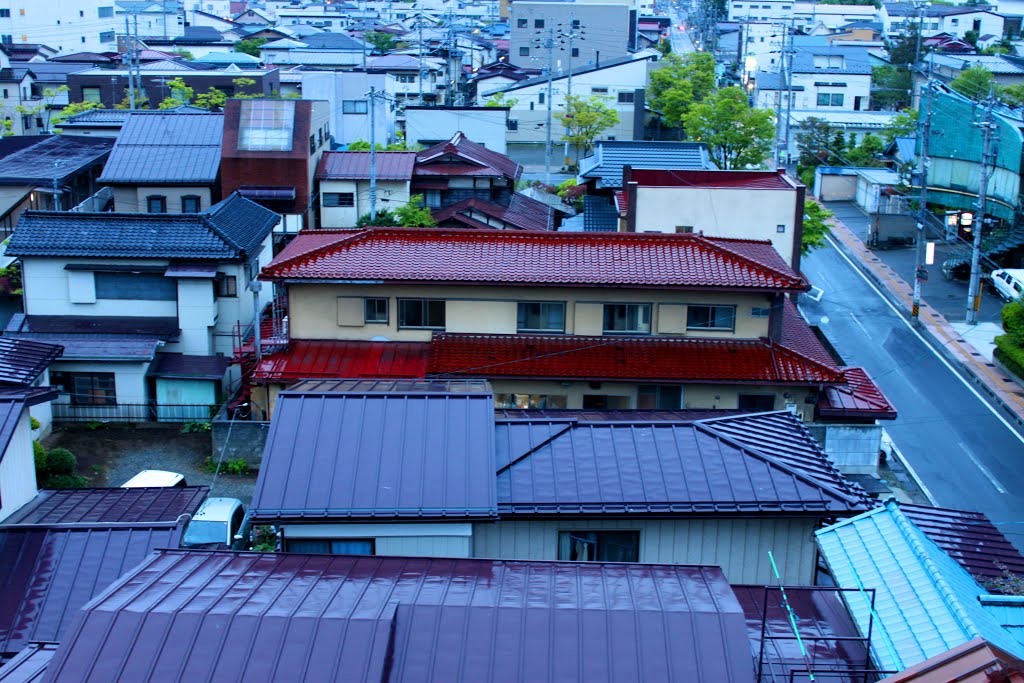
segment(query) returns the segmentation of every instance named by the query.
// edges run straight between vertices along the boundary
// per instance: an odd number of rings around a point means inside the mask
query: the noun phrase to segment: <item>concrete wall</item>
[[[382,74],[370,74],[354,72],[311,71],[302,73],[301,93],[305,99],[326,100],[330,103],[329,116],[330,131],[334,144],[349,144],[358,140],[368,141],[370,137],[370,127],[369,114],[345,114],[343,101],[348,100],[365,100],[365,94],[372,88],[392,94],[394,79]],[[394,141],[395,115],[385,106],[378,105],[375,111],[375,127],[376,142],[386,144]]]
[[[223,460],[226,461],[241,458],[245,459],[250,468],[259,469],[270,426],[270,422],[242,420],[213,420],[211,431],[212,453],[219,458],[222,450],[224,451]]]
[[[19,418],[9,443],[0,460],[0,522],[35,496],[37,492],[29,413],[26,409]]]
[[[691,226],[694,232],[702,231],[706,236],[769,240],[785,261],[791,265],[795,235],[796,191],[760,190],[723,188],[646,187],[637,187],[636,232],[674,232],[677,226]],[[751,213],[751,207],[756,207],[756,211]]]
[[[518,0],[511,5],[509,61],[514,64],[529,64],[534,57],[546,64],[548,60],[548,51],[543,48],[537,48],[534,43],[536,38],[546,39],[548,28],[554,28],[556,33],[555,60],[561,62],[568,56],[559,50],[561,46],[556,35],[560,26],[567,31],[574,19],[580,21],[580,29],[585,35],[574,40],[573,46],[579,48],[579,55],[572,61],[576,66],[618,59],[628,54],[631,31],[630,22],[631,3],[565,2],[531,2],[527,0]],[[535,24],[537,20],[545,22],[543,28],[538,29]],[[530,54],[521,55],[520,47],[528,49]],[[525,19],[526,25],[521,27],[519,21]],[[560,64],[556,64],[556,68],[565,68]]]
[[[96,299],[93,275],[92,271],[70,271],[65,269],[65,265],[71,263],[101,264],[108,263],[108,259],[62,258],[37,258],[28,257],[22,258],[25,312],[32,315],[128,316],[149,317],[175,317],[177,313],[176,301],[115,300]],[[144,265],[167,265],[167,260],[147,260]]]
[[[358,218],[370,213],[369,181],[339,180],[325,180],[320,182],[319,196],[321,228],[344,228],[357,227]],[[384,209],[393,210],[407,203],[410,197],[410,183],[406,181],[377,181],[377,211]],[[355,207],[331,207],[323,205],[324,193],[354,193]]]
[[[815,551],[811,535],[817,524],[815,519],[783,519],[765,514],[759,519],[582,519],[569,519],[478,523],[473,525],[473,557],[552,561],[558,559],[558,535],[560,531],[589,530],[636,530],[640,532],[640,562],[655,563],[719,565],[731,583],[776,583],[767,553],[772,550],[784,582],[791,585],[810,585],[813,579]]]
[[[167,213],[175,214],[182,213],[181,197],[186,196],[200,196],[200,211],[208,210],[213,202],[210,187],[206,186],[116,186],[113,187],[115,212],[124,213],[148,213],[147,197],[154,195],[166,197],[166,203]]]
[[[873,474],[877,473],[879,462],[882,427],[876,424],[868,425],[849,425],[829,424],[824,426],[823,437],[819,437],[825,451],[834,464],[845,473],[858,474],[863,473]]]
[[[501,154],[507,154],[506,133],[506,128],[509,112],[508,108],[486,107],[481,106],[452,108],[436,107],[407,107],[405,111],[406,121],[406,141],[413,144],[428,145],[450,137],[449,131],[462,131],[467,138]]]
[[[76,373],[115,373],[115,392],[118,403],[135,404],[146,403],[149,397],[146,385],[146,373],[149,367],[149,362],[68,361],[57,359],[50,366],[51,373],[57,371]],[[103,415],[103,408],[99,406],[89,406],[90,414]],[[53,403],[69,403],[69,396],[63,395]],[[116,408],[110,407],[111,417],[116,416]]]
[[[852,201],[856,195],[858,175],[842,175],[824,174],[817,170],[816,175],[814,193],[821,201]]]
[[[603,332],[603,303],[652,303],[652,329],[658,333],[675,336],[756,338],[768,335],[768,318],[752,318],[752,308],[770,306],[769,295],[755,294],[658,290],[555,288],[515,288],[516,299],[509,297],[511,290],[505,287],[391,286],[325,284],[325,285],[289,285],[290,332],[293,339],[332,339],[367,340],[380,335],[394,341],[429,341],[431,330],[397,329],[397,298],[434,298],[447,300],[446,322],[448,331],[506,334],[516,332],[516,301],[566,301],[566,334],[599,335]],[[738,305],[734,332],[685,330],[687,304]],[[360,324],[358,303],[352,300],[364,297],[389,297],[389,324]]]

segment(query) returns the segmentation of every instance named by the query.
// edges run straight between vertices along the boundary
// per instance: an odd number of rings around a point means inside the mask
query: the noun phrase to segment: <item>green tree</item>
[[[917,52],[917,48],[919,33],[919,27],[916,22],[909,24],[903,31],[898,39],[894,41],[887,41],[886,46],[890,59],[890,64],[898,66],[903,65],[914,64]],[[925,54],[928,50],[923,44],[921,47],[921,55]]]
[[[802,253],[806,254],[815,249],[825,246],[827,237],[831,229],[829,220],[835,215],[812,199],[806,199],[804,206],[804,217],[801,248]]]
[[[425,206],[424,196],[420,194],[411,196],[409,202],[395,209],[394,215],[398,225],[405,227],[432,227],[438,224],[431,214],[430,209]]]
[[[685,118],[685,125],[688,136],[695,141],[706,143],[712,157],[722,170],[732,170],[761,165],[771,152],[775,132],[772,111],[752,109],[747,94],[743,88],[734,86],[720,90],[703,101],[692,106]]]
[[[910,106],[912,91],[912,78],[911,71],[907,68],[890,65],[872,67],[872,102],[882,108],[889,110],[898,110]]]
[[[180,76],[166,83],[170,91],[170,95],[166,97],[163,101],[159,103],[158,109],[170,109],[188,104],[192,101],[194,94],[194,89],[188,86]]]
[[[369,213],[360,216],[357,220],[357,227],[364,227],[368,226],[379,227],[392,227],[398,225],[397,219],[393,213],[388,209],[381,209],[376,212],[376,218],[372,220]]]
[[[952,89],[968,98],[980,101],[988,97],[995,87],[995,80],[993,74],[983,66],[977,65],[963,70],[949,85]]]
[[[173,54],[177,54],[181,56],[187,60],[194,60],[195,58],[193,54],[189,51],[185,49],[181,48],[177,48],[172,51]]]
[[[882,136],[884,141],[887,145],[892,143],[897,137],[908,137],[916,134],[918,123],[918,111],[910,109],[904,109],[892,119],[890,123],[882,132]]]
[[[715,81],[715,68],[713,56],[708,52],[692,52],[684,55],[670,54],[661,60],[657,69],[650,76],[649,91],[652,107],[661,113],[663,121],[670,127],[683,127],[685,116],[691,105],[702,100],[713,92]]]
[[[851,145],[846,155],[847,161],[854,166],[861,167],[879,167],[885,165],[879,157],[884,150],[885,144],[881,137],[870,133],[864,136],[859,143],[855,145]]]
[[[979,38],[978,32],[973,30],[969,30],[964,33],[963,40],[971,45],[977,50],[977,42]]]
[[[1005,37],[999,41],[979,51],[979,54],[990,55],[1016,55],[1017,53],[1016,49],[1012,41]]]
[[[575,148],[577,164],[582,151],[587,152],[592,148],[594,140],[603,131],[619,123],[619,118],[617,112],[606,104],[601,97],[593,96],[588,98],[573,95],[566,97],[565,112],[560,118],[567,131],[561,139],[570,143]]]
[[[211,86],[208,88],[207,92],[196,95],[193,104],[197,107],[210,110],[221,109],[226,104],[227,96],[223,91]]]
[[[407,146],[404,140],[400,140],[385,146],[380,143],[375,143],[374,147],[375,151],[419,151],[411,147]],[[356,140],[349,144],[346,151],[370,151],[370,143],[364,140]]]
[[[364,41],[370,44],[376,49],[382,52],[387,52],[395,47],[395,40],[394,36],[388,33],[376,31],[365,32],[363,37]]]
[[[259,50],[262,45],[268,42],[268,39],[264,38],[256,38],[238,41],[234,46],[234,51],[256,57],[260,57],[260,52]]]
[[[57,133],[61,132],[59,128],[60,124],[69,118],[77,114],[95,109],[101,109],[105,106],[99,102],[75,102],[67,105],[52,116],[51,123]]]
[[[506,93],[502,92],[498,92],[488,97],[484,100],[484,107],[507,107],[512,108],[519,102],[518,98],[506,97]]]

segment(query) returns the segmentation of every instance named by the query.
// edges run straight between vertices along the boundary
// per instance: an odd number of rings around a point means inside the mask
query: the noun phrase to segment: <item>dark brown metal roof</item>
[[[24,648],[13,658],[0,667],[0,683],[40,683],[45,675],[46,668],[56,652],[58,645],[53,643],[34,642]]]
[[[99,526],[110,524],[151,526],[158,525],[174,526],[182,515],[192,515],[209,492],[208,486],[189,487],[115,488],[69,489],[40,492],[38,496],[0,524],[0,529],[21,526],[45,527],[66,525]]]
[[[8,385],[27,386],[32,384],[46,369],[51,361],[61,356],[64,348],[58,345],[33,341],[0,337],[0,385]]]
[[[361,681],[473,683],[544,683],[557,681],[683,683],[753,683],[754,671],[741,607],[719,568],[701,566],[504,561],[500,560],[216,553],[176,550],[159,552],[111,591],[88,604],[50,666],[50,680],[66,683],[115,680],[148,681]]]

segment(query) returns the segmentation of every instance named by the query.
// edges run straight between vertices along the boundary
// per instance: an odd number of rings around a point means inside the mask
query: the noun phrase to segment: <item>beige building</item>
[[[319,185],[319,228],[342,228],[357,227],[358,218],[371,213],[370,179],[371,175],[371,156],[368,152],[324,152],[315,175]],[[376,175],[376,207],[378,211],[386,209],[393,210],[407,203],[410,198],[410,185],[417,154],[413,152],[382,152],[375,153]]]

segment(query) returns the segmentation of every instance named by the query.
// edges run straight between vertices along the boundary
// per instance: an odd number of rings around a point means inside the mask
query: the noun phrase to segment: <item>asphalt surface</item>
[[[680,29],[680,25],[685,27],[688,21],[687,14],[685,10],[680,9],[675,11],[673,18],[673,24],[670,31],[670,39],[673,52],[681,55],[689,52],[693,52],[695,48],[689,35],[686,30]]]
[[[980,511],[990,517],[1019,549],[1024,550],[1024,469],[1019,466],[1024,450],[1024,436],[999,417],[995,409],[964,380],[922,339],[838,250],[831,246],[814,251],[803,260],[804,274],[825,292],[819,303],[803,296],[799,307],[812,325],[819,325],[847,364],[864,367],[896,406],[900,417],[885,426],[928,495],[940,506]]]

